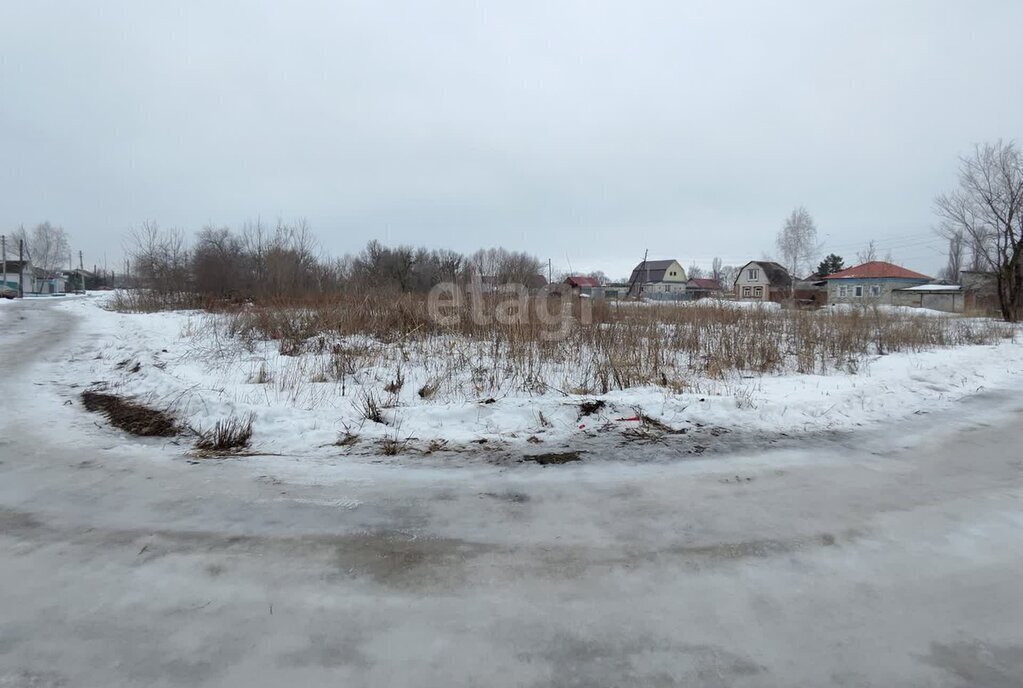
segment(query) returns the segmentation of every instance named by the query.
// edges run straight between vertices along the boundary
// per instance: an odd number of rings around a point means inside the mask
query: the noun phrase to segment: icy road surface
[[[969,401],[954,413],[927,416],[859,439],[771,453],[670,462],[606,462],[588,465],[443,468],[361,462],[315,463],[296,457],[261,457],[189,463],[173,444],[128,439],[79,409],[73,390],[59,389],[46,377],[88,327],[72,315],[43,301],[3,305],[0,338],[0,686],[752,686],[1023,686],[1023,415],[1020,400],[992,394]]]

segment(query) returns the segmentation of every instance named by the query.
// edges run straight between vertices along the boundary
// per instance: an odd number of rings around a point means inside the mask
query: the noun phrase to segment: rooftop
[[[687,280],[699,289],[716,290],[720,290],[721,286],[717,280],[710,278],[691,278]]]
[[[961,285],[927,284],[920,285],[900,289],[897,291],[931,291],[936,292],[945,291],[954,292],[961,291]]]
[[[572,286],[577,287],[599,287],[599,281],[595,278],[587,276],[568,276],[565,281]]]
[[[824,280],[839,279],[861,279],[894,278],[931,280],[931,277],[924,275],[886,261],[871,261],[859,265],[853,266],[825,276]]]

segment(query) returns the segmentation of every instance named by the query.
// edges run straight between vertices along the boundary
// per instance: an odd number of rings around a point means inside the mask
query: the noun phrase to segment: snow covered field
[[[106,296],[64,301],[53,306],[80,315],[80,331],[69,358],[52,373],[59,384],[100,387],[171,411],[186,425],[198,430],[233,416],[253,419],[252,450],[270,453],[403,453],[481,448],[538,451],[606,437],[616,439],[705,427],[737,431],[796,434],[853,429],[947,407],[976,392],[1016,386],[1023,377],[1023,345],[1019,341],[867,357],[852,370],[832,370],[825,374],[741,374],[689,379],[686,391],[650,385],[598,394],[574,394],[556,384],[528,392],[510,386],[500,389],[500,373],[488,372],[499,389],[472,384],[480,373],[453,348],[424,359],[396,344],[384,345],[367,339],[349,344],[365,355],[366,367],[356,366],[340,379],[325,369],[337,363],[321,354],[281,355],[278,343],[226,337],[206,313],[194,312],[120,314],[102,308]],[[367,401],[378,405],[382,422],[367,421]],[[590,414],[582,413],[581,402],[604,402]]]

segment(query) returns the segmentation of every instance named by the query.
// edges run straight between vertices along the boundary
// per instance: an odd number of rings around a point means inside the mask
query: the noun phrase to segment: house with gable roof
[[[787,269],[778,263],[770,261],[750,261],[739,270],[733,283],[734,294],[736,299],[747,301],[772,301],[779,302],[789,297],[794,282]]]
[[[665,260],[648,260],[640,262],[633,270],[629,282],[629,296],[659,299],[681,299],[685,297],[687,277],[679,261],[672,259]]]

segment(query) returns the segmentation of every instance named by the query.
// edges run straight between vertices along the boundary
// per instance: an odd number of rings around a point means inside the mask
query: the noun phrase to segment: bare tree
[[[260,286],[264,293],[271,296],[292,296],[320,290],[318,264],[315,253],[316,241],[306,220],[300,219],[291,225],[279,220],[273,236],[268,242],[263,253],[266,275],[266,279]]]
[[[49,273],[55,273],[69,261],[70,248],[67,234],[62,227],[54,226],[49,221],[38,224],[30,233],[21,227],[13,233],[12,238],[16,245],[19,240],[24,242],[25,249],[33,265]]]
[[[192,267],[194,287],[199,293],[223,297],[249,295],[253,287],[249,262],[245,254],[242,240],[232,234],[228,228],[205,227],[197,236],[195,247],[192,254]]]
[[[184,234],[178,230],[161,230],[155,222],[144,222],[140,228],[132,230],[126,250],[132,264],[134,272],[140,286],[161,297],[167,297],[192,291],[189,252]]]
[[[739,273],[739,267],[731,265],[723,265],[720,269],[718,281],[722,288],[726,291],[730,291],[732,288]]]
[[[269,240],[261,220],[257,219],[253,222],[247,222],[242,225],[241,239],[243,250],[251,263],[250,267],[252,284],[251,289],[255,294],[257,287],[260,288],[267,283],[267,273],[266,256]]]
[[[448,250],[432,250],[407,246],[387,247],[372,239],[358,256],[348,258],[342,271],[349,287],[356,290],[371,289],[410,292],[425,292],[440,283],[457,281],[465,261],[461,254]]]
[[[686,271],[686,275],[690,278],[694,278],[698,279],[704,277],[704,272],[702,268],[694,262],[689,265]]]
[[[792,278],[790,285],[790,297],[798,276],[810,272],[820,250],[818,242],[816,226],[811,216],[805,207],[800,206],[794,210],[786,220],[776,239],[776,247],[782,259]]]
[[[468,258],[468,267],[481,277],[491,278],[496,284],[527,283],[535,278],[541,271],[541,260],[524,252],[509,251],[503,248],[479,249]]]
[[[950,193],[939,196],[935,201],[936,211],[943,220],[943,231],[961,230],[969,240],[972,249],[980,254],[984,266],[995,275],[1002,315],[1007,321],[1016,322],[1023,318],[1023,158],[1014,143],[999,141],[976,146],[973,155],[960,158],[959,187]]]
[[[984,243],[978,239],[968,236],[964,238],[969,244],[969,270],[976,272],[984,272],[987,268],[986,257],[988,250]]]
[[[714,257],[712,261],[710,277],[721,284],[723,262],[720,257]]]
[[[948,250],[946,266],[942,270],[940,274],[941,278],[947,281],[954,282],[958,281],[960,273],[963,268],[965,245],[963,233],[962,229],[950,228],[948,235]]]
[[[872,238],[868,243],[864,250],[857,252],[856,259],[858,264],[875,261],[877,260],[877,250],[875,241]]]

